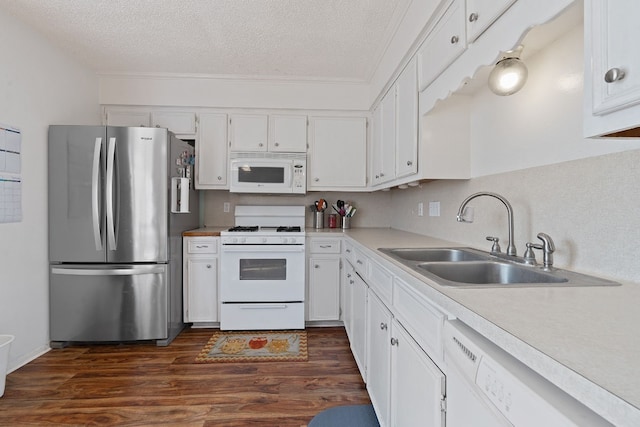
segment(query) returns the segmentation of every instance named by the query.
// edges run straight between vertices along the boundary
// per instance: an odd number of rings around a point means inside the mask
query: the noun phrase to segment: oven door
[[[236,158],[230,160],[230,172],[231,176],[230,187],[230,192],[265,193],[293,193],[293,170],[292,160],[286,159]]]
[[[220,297],[222,303],[235,302],[279,302],[304,301],[305,289],[305,252],[304,245],[223,245],[221,253],[221,274]]]

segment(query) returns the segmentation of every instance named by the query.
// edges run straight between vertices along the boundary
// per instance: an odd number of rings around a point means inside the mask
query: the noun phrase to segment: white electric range
[[[221,305],[220,324],[221,330],[265,330],[304,329],[304,309],[306,265],[305,252],[305,206],[235,206],[235,226],[221,233],[221,272],[220,295]]]

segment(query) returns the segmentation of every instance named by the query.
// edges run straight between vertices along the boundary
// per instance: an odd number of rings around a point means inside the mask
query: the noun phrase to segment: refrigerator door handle
[[[102,251],[102,240],[100,214],[99,205],[100,207],[100,195],[101,195],[99,187],[100,165],[100,158],[102,143],[102,138],[97,136],[94,146],[93,160],[92,179],[92,223],[95,246],[97,251]]]
[[[95,276],[126,276],[148,274],[163,273],[166,267],[162,265],[155,265],[153,266],[139,266],[128,268],[102,269],[76,268],[61,268],[55,267],[51,269],[51,274],[68,275]]]
[[[114,205],[113,203],[114,191],[115,159],[116,137],[110,137],[108,146],[107,163],[106,205],[107,221],[107,230],[108,250],[116,250],[115,224],[114,217]]]

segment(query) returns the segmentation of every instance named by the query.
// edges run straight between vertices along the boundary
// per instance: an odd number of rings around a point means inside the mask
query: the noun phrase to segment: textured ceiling
[[[0,0],[0,8],[40,31],[53,42],[96,71],[102,73],[151,74],[179,73],[246,77],[358,81],[369,81],[404,10],[406,0]]]

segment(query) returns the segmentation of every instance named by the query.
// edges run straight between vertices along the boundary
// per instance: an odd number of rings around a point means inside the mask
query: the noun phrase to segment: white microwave
[[[306,153],[277,153],[265,152],[251,153],[230,153],[230,192],[241,193],[301,194],[306,194]]]

